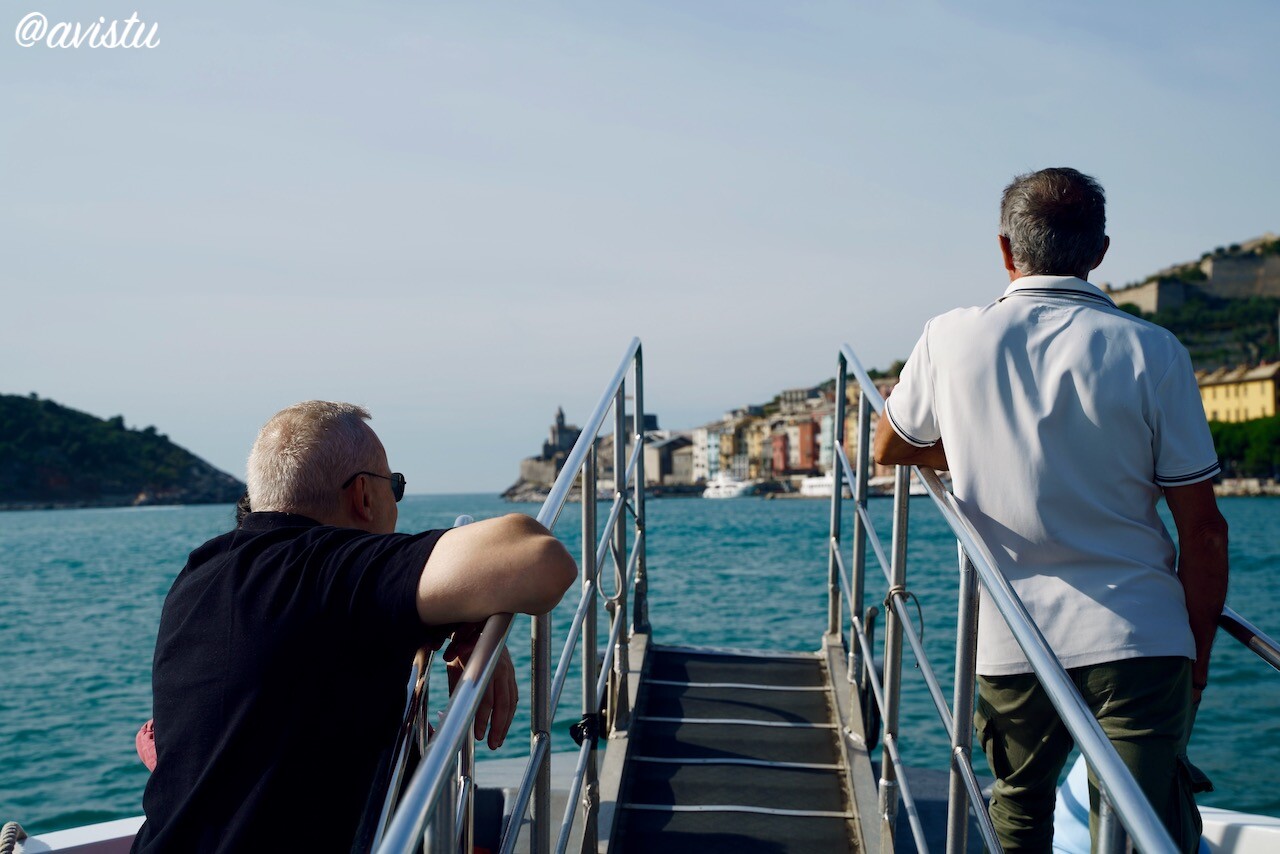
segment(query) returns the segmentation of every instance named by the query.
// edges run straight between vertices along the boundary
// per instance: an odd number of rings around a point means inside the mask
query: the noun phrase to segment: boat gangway
[[[532,618],[532,706],[529,756],[492,833],[494,847],[476,846],[478,784],[471,744],[472,719],[512,623],[510,615],[492,617],[431,741],[425,744],[423,691],[410,691],[397,769],[371,849],[381,852],[634,852],[931,851],[1001,850],[986,813],[983,786],[971,763],[978,590],[982,584],[1009,625],[1094,773],[1102,795],[1100,850],[1174,852],[1175,846],[990,555],[934,471],[921,467],[913,470],[956,538],[959,584],[955,679],[948,697],[923,650],[906,567],[911,468],[896,468],[890,537],[882,540],[867,510],[872,413],[881,411],[884,399],[848,344],[838,351],[827,566],[815,568],[815,583],[826,582],[827,624],[814,627],[814,653],[664,646],[648,612],[643,437],[643,359],[639,339],[631,341],[536,518],[554,532],[573,490],[581,507],[581,591],[570,629],[552,670],[549,617]],[[904,648],[910,647],[951,747],[951,769],[942,780],[923,779],[904,768],[899,750]],[[1220,625],[1279,671],[1280,646],[1228,607]],[[575,655],[583,675],[576,701],[582,718],[567,733],[551,732]],[[550,759],[554,743],[575,745],[571,769],[553,788]],[[857,436],[846,444],[844,426],[848,389],[857,388]],[[873,650],[876,617],[883,617],[883,647]],[[415,746],[424,752],[411,776],[407,772]],[[607,628],[596,625],[600,601],[609,619]],[[608,429],[626,441],[599,442]]]

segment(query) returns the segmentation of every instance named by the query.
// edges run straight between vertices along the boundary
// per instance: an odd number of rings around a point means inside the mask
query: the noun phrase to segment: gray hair
[[[278,412],[260,430],[248,459],[247,478],[249,501],[253,510],[325,515],[337,510],[340,504],[340,486],[342,481],[359,471],[372,469],[379,461],[380,445],[374,432],[364,422],[372,417],[366,409],[352,404],[313,400],[296,404]]]
[[[1094,266],[1105,246],[1105,197],[1103,189],[1096,180],[1071,168],[1059,167],[1046,169],[1018,176],[1004,190],[1001,203],[1000,233],[1010,240],[1015,268],[1024,275],[1048,274],[1085,276]]]

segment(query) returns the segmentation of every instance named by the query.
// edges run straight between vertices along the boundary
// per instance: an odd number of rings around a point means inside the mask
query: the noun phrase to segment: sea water
[[[150,666],[160,611],[167,590],[191,548],[232,527],[232,506],[0,512],[0,821],[17,820],[33,833],[139,814],[147,773],[134,752],[134,733],[150,715]],[[817,650],[826,619],[826,541],[829,506],[824,500],[747,500],[651,499],[646,502],[650,609],[655,643],[804,651]],[[1280,796],[1271,782],[1280,763],[1280,675],[1221,632],[1190,752],[1193,761],[1214,779],[1217,790],[1199,799],[1205,804],[1280,816]],[[953,666],[957,579],[955,545],[928,498],[912,499],[907,582],[920,604],[926,650],[949,700]],[[1232,579],[1228,603],[1274,636],[1280,636],[1280,547],[1275,535],[1280,499],[1238,498],[1219,502],[1231,526]],[[909,766],[947,768],[947,740],[909,649],[904,656],[904,695],[900,737]],[[459,513],[485,518],[516,510],[536,515],[537,505],[509,505],[488,495],[408,496],[401,505],[400,530],[448,527]],[[517,618],[508,646],[521,677],[521,706],[506,743],[494,755],[480,747],[479,756],[514,757],[528,752],[529,619]],[[554,750],[573,750],[567,728],[580,717],[581,692],[577,652],[552,731]],[[566,506],[555,530],[575,555],[580,554],[580,504]],[[553,669],[579,594],[574,587],[554,614]],[[891,502],[879,499],[869,509],[888,548]],[[868,605],[884,594],[870,548]],[[438,665],[433,672],[432,705],[442,709],[446,699]],[[615,592],[611,563],[602,580],[605,594]],[[608,624],[601,608],[601,645]]]

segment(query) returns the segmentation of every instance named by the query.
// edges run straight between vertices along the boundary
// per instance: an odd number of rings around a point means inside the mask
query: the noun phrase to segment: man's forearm
[[[542,614],[551,610],[577,578],[577,566],[565,547],[534,519],[520,514],[508,514],[449,530],[442,536],[429,556],[419,581],[417,602],[420,619],[428,625],[482,621],[496,613],[516,613]]]
[[[1210,651],[1216,633],[1218,620],[1225,602],[1228,584],[1228,557],[1226,524],[1198,531],[1195,536],[1181,542],[1178,563],[1179,579],[1183,587],[1191,630],[1195,641],[1196,659],[1193,668],[1193,683],[1199,690],[1207,683]]]
[[[896,433],[887,417],[882,417],[879,422],[874,439],[874,460],[883,465],[921,465],[940,470],[949,470],[942,438],[928,447],[917,447],[905,441]]]
[[[910,465],[927,466],[939,470],[949,470],[949,465],[947,460],[943,442],[940,438],[934,445],[919,449],[914,459],[910,461]]]
[[[888,453],[877,457],[877,462],[888,464],[919,466],[926,466],[942,471],[949,470],[949,465],[947,460],[943,442],[940,438],[934,445],[925,447],[916,447],[903,442],[897,445]]]
[[[1196,655],[1192,670],[1193,698],[1197,700],[1208,681],[1209,657],[1219,617],[1226,598],[1228,578],[1228,527],[1217,506],[1211,480],[1203,480],[1190,485],[1164,488],[1164,496],[1177,528],[1179,544],[1178,571],[1195,645]]]

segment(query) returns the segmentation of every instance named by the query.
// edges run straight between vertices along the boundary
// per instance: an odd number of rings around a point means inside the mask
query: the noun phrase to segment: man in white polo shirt
[[[1011,285],[995,303],[951,311],[930,320],[901,374],[875,435],[877,461],[950,468],[957,499],[1174,837],[1187,852],[1196,850],[1200,825],[1183,764],[1193,705],[1207,685],[1210,649],[1227,587],[1227,527],[1216,506],[1211,481],[1219,468],[1187,352],[1170,332],[1123,312],[1086,279],[1109,247],[1102,187],[1074,169],[1054,168],[1017,177],[1003,192],[999,244]],[[979,623],[979,736],[996,777],[990,812],[1005,850],[1050,850],[1056,781],[1073,743],[1011,633],[984,591]],[[1155,507],[1163,494],[1179,531],[1178,555]],[[1091,785],[1091,827],[1096,828],[1097,792]]]

